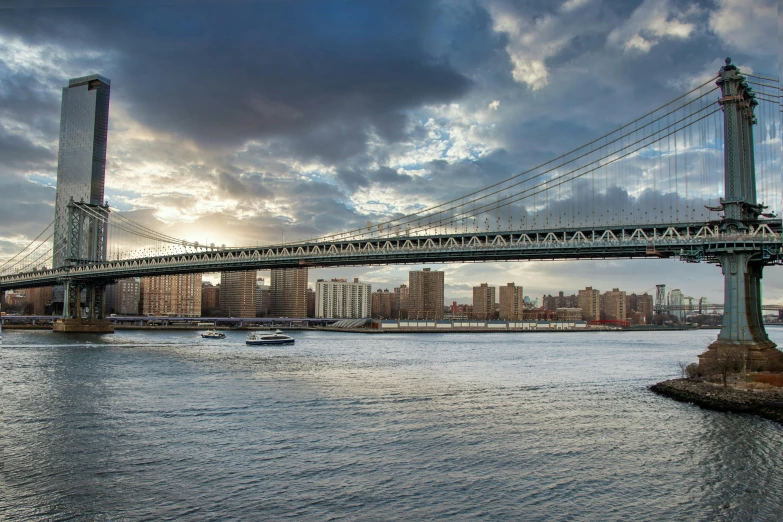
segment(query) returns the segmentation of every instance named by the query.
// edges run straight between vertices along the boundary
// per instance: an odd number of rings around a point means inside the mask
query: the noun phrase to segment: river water
[[[369,335],[327,332],[294,332],[296,345],[284,347],[247,347],[244,332],[229,332],[226,340],[204,341],[194,332],[121,331],[112,335],[70,335],[15,330],[3,332],[0,438],[4,447],[0,499],[0,519],[169,520],[518,520],[541,521],[780,520],[783,503],[783,427],[752,416],[712,412],[658,397],[645,388],[652,383],[678,375],[677,361],[694,361],[717,331],[566,333],[408,334]],[[770,328],[770,337],[783,346],[783,328]]]

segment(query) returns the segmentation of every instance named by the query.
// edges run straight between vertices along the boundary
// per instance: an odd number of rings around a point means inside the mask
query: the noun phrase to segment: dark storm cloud
[[[413,178],[410,176],[405,174],[401,174],[391,168],[385,167],[381,167],[370,175],[371,179],[376,183],[393,185],[397,186],[412,182]]]
[[[355,169],[348,169],[344,168],[337,171],[336,180],[347,188],[349,192],[354,192],[360,188],[365,187],[369,185],[369,181],[365,175]]]
[[[445,202],[472,192],[478,187],[491,185],[514,174],[513,165],[509,164],[509,156],[505,150],[499,149],[477,160],[453,162],[442,160],[428,161],[420,166],[430,173],[423,176],[412,176],[384,167],[367,175],[368,185],[371,181],[381,186],[392,187],[398,195],[416,198],[420,201]]]
[[[59,92],[50,85],[32,74],[11,72],[0,60],[0,116],[6,121],[10,119],[25,122],[51,135],[55,135],[58,131],[58,123],[60,109],[58,99]]]
[[[361,152],[370,130],[388,140],[401,140],[407,119],[401,111],[425,103],[450,101],[464,94],[471,83],[442,59],[428,55],[422,43],[433,15],[433,5],[426,2],[341,2],[303,1],[285,2],[153,5],[25,10],[10,10],[0,20],[1,30],[33,42],[55,42],[66,48],[89,48],[112,52],[113,63],[105,73],[113,79],[113,96],[124,98],[136,117],[147,125],[196,139],[203,145],[237,145],[252,137],[287,136],[295,142],[297,152],[334,160]]]
[[[267,198],[271,196],[271,192],[263,185],[264,181],[261,175],[257,174],[251,174],[238,177],[228,173],[223,172],[218,175],[218,188],[225,192],[228,196],[239,199],[252,198]]]
[[[52,162],[56,160],[56,154],[47,148],[35,144],[20,135],[10,133],[4,126],[0,125],[0,157],[5,167],[18,168],[42,167],[51,168],[54,164]]]
[[[8,235],[6,224],[14,223],[10,229],[13,234],[25,235],[32,238],[45,228],[54,217],[53,203],[55,198],[55,192],[54,188],[32,183],[25,178],[0,167],[0,221],[3,225],[3,237]]]
[[[393,186],[397,190],[403,193],[407,191],[400,185],[405,185],[414,182],[414,177],[397,171],[388,167],[381,167],[377,169],[366,170],[361,168],[352,167],[338,169],[336,179],[350,192],[355,192],[360,188],[367,187],[373,184],[378,184],[384,186]]]

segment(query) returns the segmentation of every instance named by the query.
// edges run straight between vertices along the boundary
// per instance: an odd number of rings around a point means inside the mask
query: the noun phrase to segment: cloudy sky
[[[746,71],[778,77],[781,42],[777,27],[781,19],[776,0],[405,0],[43,1],[0,0],[0,260],[40,233],[53,217],[61,92],[68,79],[98,72],[112,81],[105,197],[114,209],[170,235],[208,243],[242,245],[320,236],[433,204],[489,184],[572,149],[676,97],[694,83],[714,75],[727,55]],[[434,265],[446,271],[446,299],[470,302],[472,285],[518,283],[532,299],[562,290],[569,294],[584,286],[651,293],[658,282],[716,302],[723,301],[720,269],[709,265],[690,265],[670,260]],[[385,289],[407,281],[408,266],[312,270],[310,278],[357,277]],[[764,280],[764,302],[783,303],[783,268],[767,268]]]

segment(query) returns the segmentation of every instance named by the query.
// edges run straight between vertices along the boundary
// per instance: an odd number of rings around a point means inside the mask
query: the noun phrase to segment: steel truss
[[[180,273],[214,272],[256,269],[426,263],[540,260],[641,258],[675,258],[690,262],[698,261],[719,262],[718,255],[727,250],[753,251],[775,263],[783,261],[783,225],[780,220],[763,220],[751,225],[747,231],[723,232],[716,223],[677,224],[642,227],[626,227],[498,232],[481,234],[452,234],[433,236],[388,237],[345,241],[295,243],[261,247],[205,250],[201,252],[114,261],[90,262],[67,268],[0,277],[0,289],[17,288],[55,284],[66,279],[98,283],[113,279]]]

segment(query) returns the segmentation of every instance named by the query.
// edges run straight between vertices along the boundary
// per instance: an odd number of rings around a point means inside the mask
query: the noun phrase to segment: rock
[[[689,402],[706,409],[728,412],[754,414],[783,424],[783,390],[779,389],[771,390],[748,390],[729,388],[725,388],[705,382],[682,379],[674,379],[652,385],[648,388],[657,394],[683,402]]]

